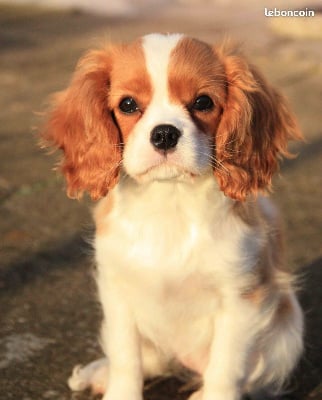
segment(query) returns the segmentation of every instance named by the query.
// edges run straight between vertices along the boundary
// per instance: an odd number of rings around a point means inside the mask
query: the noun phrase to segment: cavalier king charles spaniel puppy
[[[266,196],[281,157],[289,157],[287,141],[301,139],[301,133],[284,97],[269,85],[260,72],[235,49],[228,46],[215,47],[180,34],[149,34],[129,44],[110,45],[104,49],[90,52],[81,59],[69,87],[55,97],[41,137],[47,145],[62,150],[61,169],[66,178],[69,197],[80,197],[84,191],[98,201],[94,213],[96,228],[94,243],[97,264],[96,279],[103,315],[101,341],[105,357],[85,366],[76,366],[68,383],[72,390],[92,389],[103,394],[103,400],[142,400],[144,379],[171,373],[188,376],[198,380],[198,389],[190,395],[190,400],[240,400],[244,394],[257,396],[261,391],[278,392],[302,353],[303,317],[294,289],[294,278],[284,263],[281,225],[278,213]]]

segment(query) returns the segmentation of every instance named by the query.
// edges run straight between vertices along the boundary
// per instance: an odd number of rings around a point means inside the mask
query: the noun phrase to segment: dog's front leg
[[[99,289],[104,315],[104,321],[102,331],[102,338],[103,346],[109,361],[109,366],[107,390],[102,400],[142,400],[143,381],[140,349],[139,336],[131,309],[125,298],[124,293],[112,284],[99,285]]]
[[[202,392],[202,400],[240,400],[242,396],[242,388],[245,379],[247,358],[251,347],[255,339],[257,323],[256,318],[257,313],[255,307],[240,298],[235,297],[225,300],[220,308],[216,312],[214,319],[214,334],[211,346],[208,364],[204,374],[204,384]]]

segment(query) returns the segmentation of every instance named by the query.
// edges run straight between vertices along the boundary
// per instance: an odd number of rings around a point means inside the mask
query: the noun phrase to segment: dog
[[[232,45],[213,46],[181,34],[149,34],[129,44],[111,44],[106,48],[90,51],[81,58],[68,88],[55,96],[42,133],[44,144],[62,150],[60,167],[66,178],[68,195],[77,199],[85,192],[98,201],[94,213],[95,226],[96,280],[103,313],[101,340],[105,357],[84,367],[76,366],[68,384],[73,391],[91,387],[106,400],[142,400],[143,379],[170,374],[193,376],[200,384],[189,400],[240,400],[244,394],[255,395],[261,391],[277,393],[297,363],[303,348],[303,315],[296,296],[294,277],[285,265],[283,254],[283,237],[279,213],[268,198],[273,174],[277,171],[280,158],[292,156],[287,149],[287,141],[303,139],[297,123],[284,97],[268,84],[260,72]]]

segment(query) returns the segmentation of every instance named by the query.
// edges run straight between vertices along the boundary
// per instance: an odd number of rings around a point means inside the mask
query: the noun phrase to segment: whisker
[[[124,147],[124,143],[122,142],[118,143],[113,143],[112,146],[114,147],[123,149]]]
[[[112,165],[106,172],[106,181],[109,182],[113,174],[122,164],[122,160],[121,160],[117,163]]]
[[[221,170],[228,175],[230,175],[230,172],[227,167],[225,167],[221,161],[217,160],[216,161],[216,165],[214,167],[215,169],[220,170]]]
[[[207,158],[209,165],[215,169],[219,170],[220,169],[228,175],[230,174],[229,170],[223,165],[222,161],[219,161],[214,154],[210,154],[206,152],[203,152],[199,150],[197,152],[198,157],[199,156],[203,156]]]

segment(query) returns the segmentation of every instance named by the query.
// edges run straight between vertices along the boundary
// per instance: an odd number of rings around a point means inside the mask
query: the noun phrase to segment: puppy
[[[61,168],[66,178],[69,197],[79,197],[86,191],[98,202],[94,212],[96,226],[95,245],[97,269],[96,280],[104,317],[101,338],[105,357],[84,367],[76,367],[69,381],[70,389],[79,390],[89,387],[104,394],[103,400],[141,400],[144,378],[188,370],[200,379],[199,389],[191,395],[190,400],[240,400],[243,393],[254,394],[263,389],[277,392],[296,364],[302,351],[303,317],[293,289],[294,280],[284,264],[279,214],[264,194],[270,189],[272,176],[278,167],[278,158],[289,156],[287,141],[302,139],[296,122],[284,98],[266,82],[262,75],[235,50],[212,46],[180,34],[150,34],[130,44],[112,45],[103,50],[91,51],[80,60],[70,86],[56,97],[43,133],[45,144],[63,150]]]

